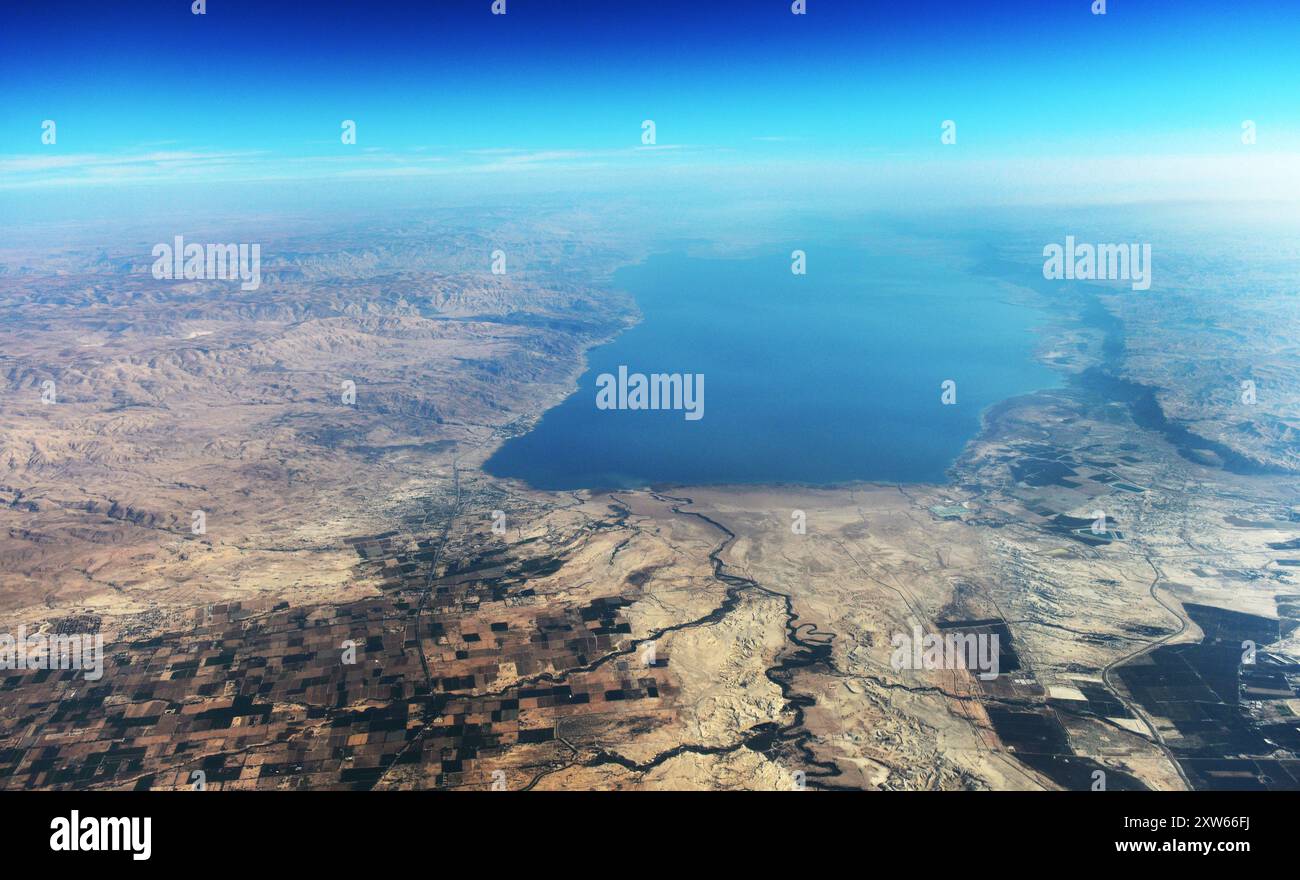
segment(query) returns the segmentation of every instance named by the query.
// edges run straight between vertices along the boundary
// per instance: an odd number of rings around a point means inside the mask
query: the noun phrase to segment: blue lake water
[[[636,297],[645,320],[613,341],[592,351],[578,391],[544,416],[530,433],[509,441],[486,463],[489,474],[522,479],[538,489],[627,488],[664,484],[898,482],[942,482],[945,470],[979,429],[980,410],[1008,397],[1057,384],[1056,374],[1032,360],[1036,311],[1010,303],[995,284],[925,259],[872,255],[851,246],[808,247],[808,275],[792,275],[788,252],[745,260],[695,258],[682,253],[660,254],[617,273],[614,285]],[[704,418],[686,420],[681,410],[597,409],[597,376],[617,372],[621,364],[631,372],[704,374]],[[956,381],[957,405],[941,404],[941,382]]]

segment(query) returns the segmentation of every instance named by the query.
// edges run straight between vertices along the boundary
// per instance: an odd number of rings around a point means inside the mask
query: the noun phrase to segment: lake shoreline
[[[619,272],[614,282],[634,298],[643,320],[585,354],[586,367],[568,398],[541,414],[528,432],[508,439],[483,462],[484,473],[542,491],[621,490],[731,485],[837,487],[868,483],[895,485],[943,484],[969,443],[979,438],[988,408],[1006,399],[1059,385],[1059,373],[1034,357],[1036,315],[1028,305],[1012,302],[986,278],[939,276],[928,266],[918,275],[904,265],[845,251],[822,260],[840,259],[815,290],[818,309],[809,309],[805,279],[789,279],[790,269],[771,257],[723,260],[661,253]],[[597,375],[622,368],[709,377],[704,419],[689,425],[672,424],[682,413],[599,411],[585,400]],[[961,394],[957,407],[942,406],[943,380],[955,374]],[[868,284],[855,260],[864,261],[881,276]],[[737,435],[744,437],[745,456],[736,455]],[[735,328],[720,337],[717,325]]]

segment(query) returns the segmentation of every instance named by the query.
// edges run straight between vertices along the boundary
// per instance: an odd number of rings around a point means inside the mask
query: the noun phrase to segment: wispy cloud
[[[108,183],[115,184],[138,180],[145,181],[201,178],[223,173],[257,160],[261,154],[252,152],[150,151],[131,154],[58,153],[0,156],[0,188],[17,188],[31,186]]]
[[[666,151],[681,149],[681,144],[655,147],[631,147],[617,150],[488,148],[461,151],[449,156],[430,154],[425,147],[403,151],[369,148],[346,154],[289,156],[260,151],[230,152],[202,151],[154,151],[122,154],[60,153],[0,156],[0,189],[108,185],[143,183],[299,180],[322,178],[404,178],[459,173],[525,172],[543,168],[551,170],[604,166],[621,161],[635,161],[636,154],[646,149]]]
[[[1216,155],[1184,155],[1016,157],[912,157],[860,150],[836,156],[797,154],[774,157],[771,150],[665,144],[603,149],[531,149],[516,146],[488,147],[436,153],[424,148],[400,151],[336,149],[324,155],[284,155],[261,151],[167,150],[149,149],[127,154],[47,153],[0,156],[0,191],[181,184],[270,183],[282,181],[404,181],[518,175],[541,181],[580,174],[583,180],[626,186],[634,179],[672,180],[697,179],[719,186],[730,177],[799,181],[801,186],[863,198],[877,196],[917,203],[938,199],[966,203],[1083,203],[1161,199],[1300,199],[1300,155],[1257,151],[1252,147]]]

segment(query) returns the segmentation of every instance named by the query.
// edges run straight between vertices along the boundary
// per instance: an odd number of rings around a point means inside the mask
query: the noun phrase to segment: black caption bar
[[[7,795],[6,851],[13,855],[87,867],[99,861],[129,870],[191,866],[210,857],[261,868],[376,866],[376,859],[417,866],[448,853],[484,861],[610,858],[619,848],[646,858],[665,847],[762,865],[778,849],[817,859],[861,850],[921,853],[937,864],[962,864],[995,851],[1013,859],[1154,859],[1213,858],[1220,861],[1285,852],[1296,801],[1284,795],[1194,794],[1124,795],[1097,793],[848,793],[792,792],[752,794],[641,793],[631,798],[608,793],[523,794],[506,792],[296,793],[29,793]]]

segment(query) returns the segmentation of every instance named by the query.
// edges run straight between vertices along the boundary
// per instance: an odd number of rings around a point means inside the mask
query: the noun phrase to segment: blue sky
[[[505,17],[490,14],[491,0],[288,3],[262,0],[208,0],[206,16],[192,15],[187,0],[93,3],[46,0],[8,8],[0,46],[0,188],[138,181],[442,176],[463,171],[567,171],[655,162],[667,167],[780,167],[780,163],[820,163],[829,173],[850,163],[952,161],[1018,164],[1049,179],[1055,162],[1115,156],[1117,168],[1140,182],[1145,167],[1130,157],[1222,157],[1240,153],[1240,125],[1249,118],[1260,127],[1255,153],[1289,157],[1300,151],[1300,16],[1292,2],[1108,1],[1106,16],[1091,15],[1090,0],[1038,0],[1034,2],[809,0],[807,16],[791,15],[789,0],[612,2],[580,0],[508,0]],[[643,119],[657,123],[657,150],[639,150]],[[957,121],[957,147],[939,144],[944,119]],[[357,145],[339,142],[343,119],[357,121]],[[41,123],[57,123],[57,144],[41,144]],[[1266,178],[1290,167],[1274,158],[1258,174]]]

